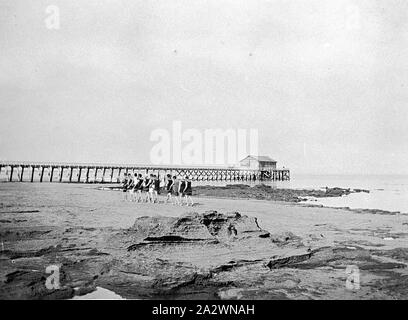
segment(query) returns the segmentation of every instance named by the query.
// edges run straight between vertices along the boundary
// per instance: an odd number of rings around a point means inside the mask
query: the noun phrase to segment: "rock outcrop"
[[[193,241],[226,241],[252,237],[268,238],[271,235],[266,230],[262,230],[259,226],[256,218],[241,215],[237,212],[222,214],[215,211],[211,211],[200,214],[194,212],[185,214],[179,217],[141,217],[136,220],[131,230],[145,242],[170,242]]]
[[[236,185],[218,186],[195,186],[193,190],[194,195],[201,197],[238,198],[251,199],[293,202],[300,202],[304,201],[306,197],[313,197],[317,198],[328,197],[339,197],[353,193],[364,192],[368,193],[368,190],[360,189],[348,189],[335,187],[316,190],[302,189],[293,189],[275,188],[268,185],[262,184],[255,185],[251,187],[249,185],[241,184],[234,184]]]
[[[300,299],[325,297],[329,295],[338,297],[340,292],[345,297],[380,298],[392,294],[407,298],[402,285],[407,283],[408,277],[393,270],[406,268],[406,264],[391,260],[406,259],[407,250],[394,251],[386,260],[376,259],[376,252],[357,247],[349,248],[342,246],[331,247],[305,246],[301,238],[290,232],[284,231],[280,234],[271,234],[260,227],[256,218],[234,212],[225,214],[214,211],[201,213],[191,212],[178,217],[150,216],[137,218],[129,229],[97,228],[56,228],[41,232],[37,230],[26,230],[37,237],[28,251],[11,249],[3,250],[2,259],[0,297],[4,299],[64,299],[87,293],[98,287],[109,289],[126,298],[233,299],[280,299],[291,298]],[[347,265],[353,265],[376,276],[384,282],[384,290],[379,294],[376,285],[366,286],[358,292],[344,291],[344,273]],[[45,288],[45,281],[49,274],[45,273],[46,266],[56,264],[60,265],[61,289],[51,291]],[[381,279],[386,273],[387,281]],[[11,238],[15,233],[7,233]],[[56,239],[60,244],[55,246]]]

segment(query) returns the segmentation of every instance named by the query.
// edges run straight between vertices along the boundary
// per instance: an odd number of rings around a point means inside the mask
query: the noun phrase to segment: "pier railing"
[[[168,174],[179,176],[188,176],[194,181],[261,181],[265,180],[280,181],[290,179],[290,173],[289,169],[279,169],[264,171],[258,170],[229,167],[162,166],[148,165],[116,164],[86,163],[41,162],[11,161],[0,161],[0,177],[6,175],[6,181],[35,182],[105,183],[119,183],[125,174],[140,173],[144,175],[153,173],[161,177]]]

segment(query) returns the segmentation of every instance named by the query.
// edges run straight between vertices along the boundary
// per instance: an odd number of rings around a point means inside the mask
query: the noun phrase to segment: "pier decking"
[[[0,162],[0,177],[5,173],[9,182],[15,181],[26,182],[58,182],[81,183],[118,183],[123,175],[128,173],[157,174],[160,178],[167,174],[182,176],[188,176],[194,181],[277,181],[290,180],[290,173],[289,169],[276,169],[268,171],[251,170],[225,167],[192,167],[125,165],[103,164],[50,163],[42,162],[3,162]]]

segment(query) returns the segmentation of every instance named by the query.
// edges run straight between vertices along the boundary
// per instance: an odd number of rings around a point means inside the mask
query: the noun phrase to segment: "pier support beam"
[[[86,183],[90,182],[89,181],[89,167],[87,167],[86,172]]]
[[[21,173],[19,179],[20,182],[23,182],[24,166],[21,166]]]
[[[110,181],[112,184],[113,180],[114,168],[113,167],[111,168]]]
[[[45,167],[42,166],[41,168],[40,181],[41,183],[43,180],[43,179]]]
[[[94,181],[92,182],[96,183],[97,181],[97,175],[99,168],[95,167],[94,172]]]
[[[63,173],[64,169],[63,167],[60,167],[59,182],[62,182],[63,177]]]
[[[56,169],[52,166],[51,166],[50,181],[51,182],[52,182],[54,173],[54,169]]]
[[[31,168],[31,177],[30,181],[33,182],[34,180],[35,167],[33,165]]]
[[[12,180],[14,168],[15,167],[11,166],[10,174],[9,181],[12,182]]]
[[[105,181],[106,167],[104,167],[103,170],[101,181],[103,184]]]
[[[70,169],[69,173],[70,171],[69,176],[69,180],[70,184],[72,181],[73,167],[68,168]]]
[[[79,169],[78,175],[78,179],[77,182],[79,183],[81,181],[82,167],[77,168]]]

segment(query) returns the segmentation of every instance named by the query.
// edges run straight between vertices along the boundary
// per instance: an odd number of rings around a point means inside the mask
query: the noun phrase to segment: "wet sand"
[[[408,216],[404,214],[377,214],[373,211],[360,211],[315,207],[299,204],[266,200],[195,197],[197,205],[192,208],[160,204],[135,203],[122,201],[122,192],[110,190],[98,190],[96,185],[28,184],[5,184],[0,186],[2,192],[0,218],[0,231],[2,246],[0,265],[0,298],[5,299],[66,299],[92,292],[98,287],[109,289],[125,298],[145,299],[158,298],[258,299],[408,299]],[[268,239],[221,238],[215,235],[216,243],[194,243],[161,242],[147,245],[138,240],[132,227],[141,216],[160,217],[177,217],[190,212],[202,213],[215,211],[222,214],[234,212],[256,218],[260,228],[271,233]],[[61,266],[61,289],[49,290],[44,286],[47,276],[46,267],[53,264]],[[360,288],[352,290],[346,287],[347,267],[352,265],[358,266]],[[133,244],[144,244],[136,251],[127,250]],[[153,225],[152,234],[156,232]]]

